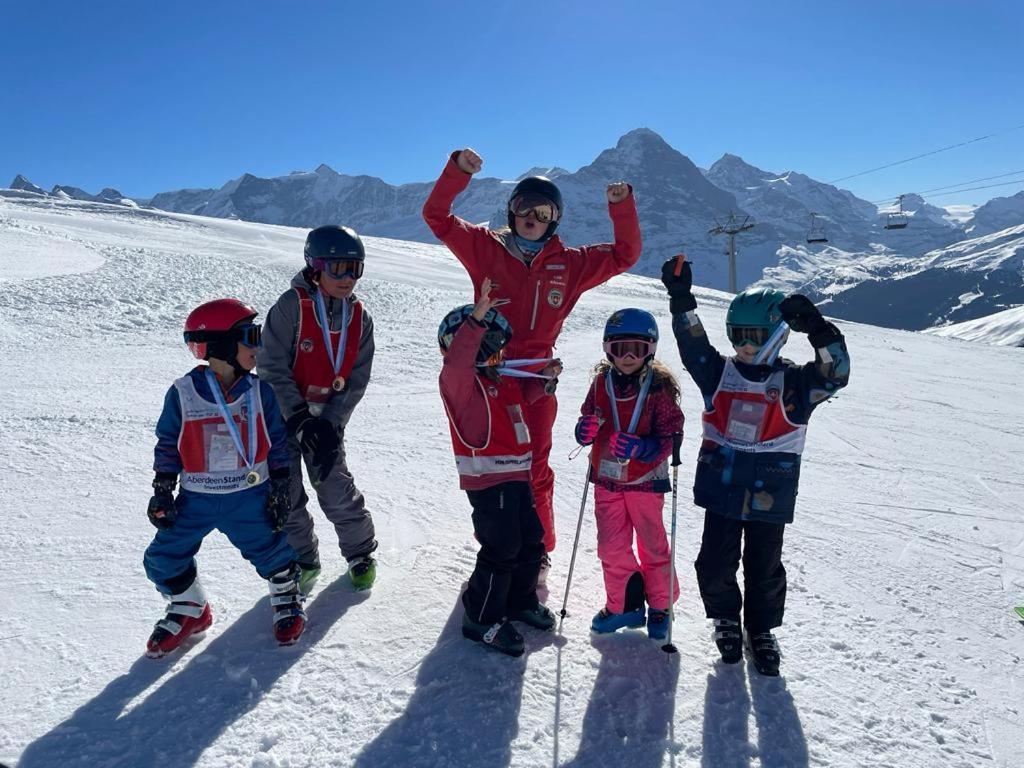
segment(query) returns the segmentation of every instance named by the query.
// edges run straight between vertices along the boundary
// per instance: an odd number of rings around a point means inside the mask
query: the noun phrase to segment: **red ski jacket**
[[[450,210],[454,200],[469,184],[471,176],[457,167],[453,153],[425,204],[422,215],[433,232],[455,255],[468,271],[477,298],[484,278],[489,277],[499,285],[490,295],[511,300],[500,310],[512,325],[513,337],[507,352],[509,358],[549,357],[565,319],[584,292],[629,269],[638,261],[641,251],[641,235],[633,194],[619,203],[608,205],[616,242],[575,248],[566,248],[556,234],[531,261],[527,261],[515,246],[513,234],[507,230],[496,231],[472,224],[453,215]]]

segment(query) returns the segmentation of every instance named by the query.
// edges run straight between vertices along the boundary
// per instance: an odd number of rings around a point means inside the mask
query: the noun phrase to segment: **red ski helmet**
[[[185,322],[183,337],[191,352],[197,359],[206,360],[210,355],[212,346],[218,343],[231,342],[230,353],[226,360],[233,358],[235,350],[234,342],[242,339],[236,327],[255,318],[259,314],[255,309],[239,300],[231,298],[224,298],[205,303],[194,309],[188,316]],[[257,330],[255,342],[253,346],[257,345],[259,334]]]

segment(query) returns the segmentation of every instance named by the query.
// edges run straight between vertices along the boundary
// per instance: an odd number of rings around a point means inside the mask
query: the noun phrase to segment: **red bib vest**
[[[612,455],[610,448],[610,439],[615,430],[615,422],[611,415],[612,405],[607,392],[606,378],[609,374],[605,373],[598,376],[594,383],[595,413],[603,421],[594,442],[594,449],[591,453],[593,476],[622,485],[634,485],[653,480],[669,478],[667,460],[656,462],[643,462],[633,459],[623,463]],[[619,424],[622,432],[628,430],[639,393],[626,398],[616,397]],[[651,430],[651,418],[648,398],[642,407],[634,434],[647,437]]]
[[[190,375],[174,381],[181,405],[182,423],[178,441],[178,449],[183,467],[179,483],[182,489],[203,493],[221,494],[234,492],[253,487],[245,481],[250,470],[239,454],[230,432],[216,404],[203,399],[198,393]],[[227,404],[228,410],[239,431],[243,447],[248,451],[250,426],[255,423],[257,431],[257,451],[253,468],[260,476],[259,485],[267,481],[269,474],[267,463],[270,441],[265,422],[258,381],[254,379],[252,383],[252,398],[254,413],[249,414],[246,404],[248,398],[244,395]]]
[[[742,376],[730,357],[726,362],[718,387],[712,399],[712,408],[702,414],[704,439],[740,451],[751,453],[780,452],[802,455],[806,434],[806,425],[795,424],[789,421],[782,403],[784,383],[784,370],[775,371],[765,382],[750,381]]]
[[[332,386],[336,377],[330,357],[332,352],[326,349],[323,335],[316,312],[315,300],[305,288],[295,287],[300,303],[299,324],[292,370],[294,379],[302,395],[309,404],[321,407],[328,402],[335,392]],[[345,347],[338,375],[347,380],[355,364],[362,333],[362,303],[358,300],[353,300],[350,315]],[[341,331],[330,331],[330,339],[333,350],[337,350]]]
[[[520,385],[516,379],[511,379],[494,382],[482,375],[476,375],[477,384],[486,400],[488,415],[487,438],[482,446],[469,445],[460,434],[452,417],[452,406],[442,397],[449,424],[454,453],[460,478],[487,478],[495,480],[494,484],[511,480],[528,480],[532,461],[530,433],[523,414],[523,403]]]

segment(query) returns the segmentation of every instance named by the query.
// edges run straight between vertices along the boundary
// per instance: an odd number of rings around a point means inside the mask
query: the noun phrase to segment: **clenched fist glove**
[[[169,529],[174,525],[177,515],[173,493],[175,489],[177,480],[176,475],[158,472],[153,482],[154,493],[149,502],[147,510],[147,515],[151,523],[159,529]]]
[[[815,348],[824,347],[840,338],[841,334],[835,326],[825,320],[820,311],[809,298],[800,294],[791,294],[778,305],[783,319],[794,331],[807,334],[810,342]]]
[[[595,414],[580,416],[575,429],[575,435],[577,443],[582,446],[591,445],[596,437],[600,427],[600,420]]]
[[[691,266],[682,253],[664,262],[661,273],[661,279],[670,296],[670,311],[673,315],[687,312],[696,309],[697,303],[692,293],[692,271]]]
[[[285,474],[275,476],[275,472],[271,473],[269,493],[267,501],[267,515],[272,528],[276,532],[281,531],[288,519],[290,512],[290,476],[285,469]]]

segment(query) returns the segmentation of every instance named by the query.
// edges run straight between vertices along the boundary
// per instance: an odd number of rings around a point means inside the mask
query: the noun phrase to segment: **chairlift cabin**
[[[909,220],[907,216],[902,210],[902,200],[904,196],[900,195],[898,198],[898,208],[897,212],[892,212],[888,213],[884,229],[891,230],[902,229],[908,226]]]
[[[818,214],[812,212],[810,215],[810,224],[805,241],[809,244],[821,244],[828,243],[827,235],[823,226],[816,223],[816,219],[818,218]]]

